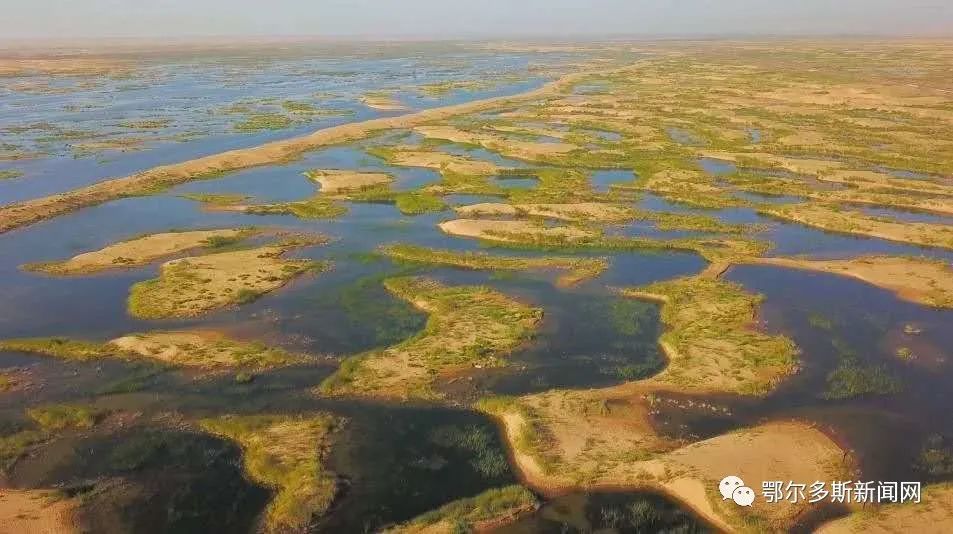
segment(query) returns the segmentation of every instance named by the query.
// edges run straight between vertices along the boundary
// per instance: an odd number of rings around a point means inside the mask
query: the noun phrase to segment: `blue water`
[[[632,183],[637,177],[634,171],[624,170],[599,170],[591,172],[591,182],[594,190],[598,192],[607,192],[612,184],[623,183]]]

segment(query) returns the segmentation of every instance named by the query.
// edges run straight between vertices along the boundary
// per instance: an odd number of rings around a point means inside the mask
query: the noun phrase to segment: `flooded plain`
[[[564,140],[543,134],[527,142],[544,155],[508,152],[493,142],[435,141],[408,127],[308,151],[299,159],[205,177],[145,196],[119,198],[0,234],[0,338],[66,338],[102,343],[136,332],[201,330],[310,357],[302,364],[244,372],[205,372],[131,358],[63,359],[10,350],[0,351],[1,488],[54,490],[78,500],[81,523],[93,532],[250,532],[262,529],[277,489],[248,473],[248,445],[204,430],[194,422],[226,416],[329,414],[337,423],[320,466],[333,481],[333,499],[325,512],[310,516],[302,530],[312,532],[378,532],[484,492],[518,483],[530,488],[541,503],[512,521],[482,526],[496,532],[718,532],[725,527],[669,492],[635,489],[557,491],[533,485],[498,419],[477,407],[482,399],[623,387],[664,374],[671,358],[658,342],[670,327],[662,301],[625,297],[619,290],[703,276],[712,255],[690,248],[712,231],[698,224],[743,225],[743,236],[767,242],[765,255],[814,260],[889,255],[953,262],[951,250],[828,231],[771,216],[757,206],[802,202],[802,197],[730,191],[749,204],[706,208],[654,190],[621,196],[618,192],[642,178],[637,168],[605,168],[588,160],[565,166],[547,151]],[[129,72],[106,77],[60,79],[38,76],[0,78],[0,166],[22,174],[0,182],[0,204],[9,205],[163,165],[296,136],[326,127],[532,91],[591,57],[578,51],[505,53],[475,49],[408,48],[264,56],[150,57]],[[804,420],[838,443],[867,480],[948,481],[953,474],[952,310],[916,304],[888,290],[845,276],[740,261],[725,268],[722,281],[762,297],[751,330],[786,337],[798,348],[797,369],[764,395],[671,388],[652,391],[648,425],[670,443],[691,444],[772,421]],[[23,265],[61,260],[139,236],[172,230],[249,227],[329,238],[289,250],[286,257],[327,263],[327,270],[304,273],[274,291],[199,316],[144,320],[128,313],[130,288],[164,275],[159,263],[75,276],[55,276],[24,269]],[[398,277],[425,277],[446,287],[477,287],[540,313],[539,320],[503,357],[505,365],[456,365],[429,372],[435,383],[428,395],[322,396],[321,385],[387,347],[400,348],[440,331],[439,314],[385,284]],[[569,198],[551,176],[583,183],[585,201],[611,201],[641,216],[602,225],[604,239],[674,240],[679,246],[544,245],[460,237],[440,230],[465,205],[508,201],[515,206]],[[200,199],[238,198],[240,207],[294,203],[321,195],[321,186],[304,175],[315,168],[387,174],[392,179],[385,194],[369,188],[330,199],[344,210],[331,218],[227,208]],[[463,264],[403,261],[381,251],[398,242],[474,259],[486,254],[519,260],[605,259],[605,268],[572,284],[563,284],[553,269],[474,268]],[[514,171],[463,179],[439,166],[397,164],[374,148],[413,145]],[[35,436],[31,407],[80,404],[95,412],[96,423]],[[864,214],[911,223],[951,225],[949,215],[869,205]],[[458,187],[440,195],[440,208],[415,211],[401,202],[441,185]],[[529,218],[541,228],[593,229],[574,214]],[[597,145],[624,143],[627,134],[588,126],[572,130]],[[706,141],[692,129],[672,126],[659,134],[679,146],[702,147]],[[696,158],[700,170],[717,180],[738,172],[736,165],[713,158]],[[597,80],[573,86],[568,99],[604,93],[612,83]],[[365,96],[382,92],[401,108],[377,110]],[[744,134],[752,144],[762,144],[764,132],[752,126]],[[693,219],[691,225],[659,217],[660,213]],[[798,525],[807,530],[822,518],[807,518]]]

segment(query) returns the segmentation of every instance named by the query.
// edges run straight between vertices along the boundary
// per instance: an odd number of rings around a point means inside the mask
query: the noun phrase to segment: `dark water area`
[[[635,534],[651,532],[704,533],[715,531],[664,497],[648,493],[606,493],[572,494],[556,498],[547,502],[534,514],[524,517],[511,524],[493,530],[494,534],[581,534],[595,532],[607,534]]]
[[[854,452],[866,480],[918,480],[929,482],[953,478],[953,470],[931,464],[920,455],[934,440],[946,447],[953,436],[953,420],[947,408],[953,399],[949,384],[953,374],[949,349],[953,344],[953,332],[947,327],[953,320],[953,311],[932,309],[898,299],[894,294],[861,282],[825,274],[761,266],[733,267],[725,277],[765,296],[758,317],[759,327],[769,332],[787,334],[801,350],[799,372],[780,385],[770,396],[755,403],[720,399],[733,406],[733,416],[746,423],[764,418],[801,418],[811,420],[828,429]],[[700,435],[708,434],[702,423],[698,428]]]

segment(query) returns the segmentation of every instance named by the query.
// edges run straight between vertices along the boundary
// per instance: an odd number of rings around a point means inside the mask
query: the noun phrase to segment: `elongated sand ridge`
[[[393,117],[374,119],[327,128],[307,135],[268,143],[255,147],[224,152],[175,164],[159,166],[130,176],[106,180],[80,189],[0,207],[0,233],[55,217],[80,209],[123,197],[145,195],[193,180],[215,176],[227,172],[291,160],[306,152],[322,146],[363,139],[376,132],[398,128],[407,128],[464,114],[477,112],[505,104],[529,100],[555,93],[592,73],[581,72],[564,76],[535,90],[511,96],[497,97],[444,107]]]
[[[197,249],[217,247],[232,244],[256,233],[254,229],[221,229],[163,233],[153,234],[116,243],[95,251],[83,253],[64,261],[25,265],[24,269],[58,275],[91,274],[105,270],[146,265],[156,260]]]

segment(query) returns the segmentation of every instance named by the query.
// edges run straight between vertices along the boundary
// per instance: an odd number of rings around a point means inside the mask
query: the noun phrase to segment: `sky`
[[[953,0],[204,0],[0,0],[0,36],[11,38],[261,36],[288,36],[380,38],[580,37],[587,36],[834,35],[866,34],[953,35]]]

